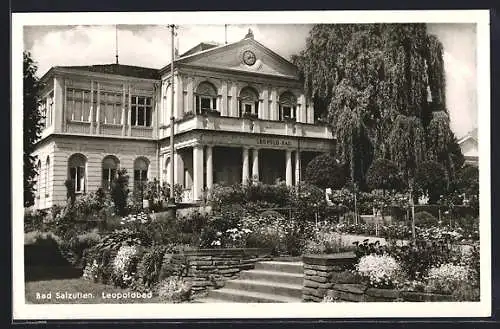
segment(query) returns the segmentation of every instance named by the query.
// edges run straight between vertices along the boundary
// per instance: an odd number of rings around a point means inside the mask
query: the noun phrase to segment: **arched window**
[[[73,154],[68,161],[68,179],[72,181],[75,191],[75,193],[81,193],[85,192],[85,186],[86,164],[87,160],[85,156],[81,154]]]
[[[119,166],[119,160],[114,156],[108,155],[103,159],[102,164],[102,187],[106,190],[110,190],[111,186],[111,184],[115,178],[116,176],[117,170]]]
[[[279,120],[284,121],[282,120],[289,119],[296,119],[296,110],[297,102],[296,97],[291,93],[289,92],[285,92],[279,96]]]
[[[258,107],[259,103],[258,94],[252,87],[246,87],[241,90],[239,100],[239,113],[241,118],[245,113],[257,115],[258,113]]]
[[[48,197],[49,195],[49,181],[50,175],[49,177],[50,169],[50,159],[48,155],[46,159],[45,174],[44,187],[45,193],[45,197]]]
[[[139,182],[143,182],[147,180],[147,176],[148,172],[149,162],[147,159],[143,158],[137,158],[134,163],[134,181]]]
[[[201,114],[206,111],[217,110],[217,92],[215,87],[211,83],[207,82],[203,82],[198,85],[195,95],[196,107],[196,113]]]

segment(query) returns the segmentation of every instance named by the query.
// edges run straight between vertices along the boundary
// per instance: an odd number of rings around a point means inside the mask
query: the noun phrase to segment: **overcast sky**
[[[115,62],[116,31],[114,26],[25,26],[24,31],[24,48],[31,52],[39,67],[38,74],[40,77],[53,66],[105,64]],[[445,24],[428,24],[429,32],[435,35],[443,42],[446,79],[447,106],[450,114],[452,129],[459,138],[477,126],[476,39],[475,24],[463,24],[447,23]],[[152,25],[118,25],[118,38],[119,62],[123,64],[160,68],[169,63],[171,50],[170,31],[166,26]],[[255,39],[287,59],[304,48],[306,38],[312,25],[293,25],[229,25],[227,29],[227,42],[234,42],[242,39],[250,27],[253,31]],[[223,44],[225,40],[224,25],[180,25],[178,32],[177,44],[180,54],[202,41],[211,41]]]

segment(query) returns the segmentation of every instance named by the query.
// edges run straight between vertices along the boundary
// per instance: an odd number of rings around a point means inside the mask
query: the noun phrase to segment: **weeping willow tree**
[[[438,110],[446,112],[443,47],[436,37],[427,33],[426,24],[339,24],[337,25],[317,25],[312,28],[306,42],[306,48],[299,54],[292,57],[292,61],[298,66],[303,78],[306,94],[314,100],[316,114],[326,119],[332,127],[337,137],[337,154],[350,167],[351,180],[364,184],[365,174],[374,159],[384,158],[396,161],[407,179],[413,177],[417,165],[425,159],[426,141],[426,133],[432,120],[432,112]],[[447,148],[447,140],[439,140],[440,147]],[[437,125],[437,129],[449,129],[449,122],[448,127]]]

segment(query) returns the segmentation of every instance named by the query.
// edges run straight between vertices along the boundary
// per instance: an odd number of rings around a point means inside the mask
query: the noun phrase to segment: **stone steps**
[[[196,302],[209,303],[297,303],[302,301],[303,266],[301,262],[266,261],[255,263],[255,269],[240,272],[239,279],[230,280],[226,281],[224,287],[219,289],[210,290],[206,296]]]

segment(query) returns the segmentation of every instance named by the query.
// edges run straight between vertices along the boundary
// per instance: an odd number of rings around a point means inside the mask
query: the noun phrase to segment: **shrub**
[[[126,287],[130,285],[134,277],[135,273],[135,269],[137,262],[137,256],[139,252],[137,246],[131,245],[133,246],[122,245],[119,249],[113,261],[113,275],[112,277],[115,285],[121,287]]]
[[[436,203],[445,192],[448,182],[446,172],[444,168],[440,163],[433,161],[427,161],[420,164],[417,168],[415,175],[415,182],[417,190],[421,195],[427,195],[429,198],[429,203],[432,204]]]
[[[101,241],[101,236],[97,232],[93,231],[78,235],[70,239],[69,241],[61,243],[61,251],[66,259],[74,266],[83,267],[84,257],[85,253],[92,247]]]
[[[176,277],[170,277],[161,281],[158,285],[156,290],[159,297],[164,301],[174,303],[178,303],[182,302],[189,301],[191,297],[191,284],[187,283],[181,279]]]
[[[242,204],[245,200],[245,193],[241,184],[238,184],[229,186],[225,186],[214,184],[208,195],[208,200],[216,210],[220,208],[223,204]]]
[[[166,246],[154,246],[147,250],[146,250],[142,258],[137,267],[137,271],[138,277],[142,279],[142,284],[147,287],[151,287],[158,282],[161,271],[163,260],[166,250]]]
[[[272,185],[263,184],[259,182],[260,183],[254,184],[250,184],[243,187],[243,191],[245,196],[245,202],[264,202],[278,205],[279,206],[285,206],[289,204],[290,200],[290,195],[291,189],[284,184]]]
[[[43,210],[36,210],[34,211],[25,211],[24,218],[24,232],[27,232],[39,230],[44,230],[44,220],[47,216],[47,212]]]
[[[328,188],[338,189],[345,185],[347,174],[345,166],[337,161],[334,157],[329,154],[322,154],[311,160],[306,167],[305,174],[305,180],[314,185],[323,189]]]
[[[469,276],[467,267],[460,265],[456,265],[449,263],[438,266],[430,268],[427,277],[427,285],[426,290],[433,292],[446,294],[450,294],[466,283]]]
[[[122,216],[126,214],[127,210],[127,200],[129,192],[128,187],[128,183],[129,177],[127,173],[126,169],[120,169],[117,173],[116,179],[114,179],[111,186],[111,190],[110,194],[114,203],[117,214]]]
[[[428,212],[424,211],[419,212],[415,213],[415,225],[420,226],[426,226],[437,225],[438,223],[438,219]]]
[[[357,270],[359,274],[365,277],[368,281],[369,286],[380,288],[393,288],[403,281],[401,275],[401,267],[394,257],[386,255],[368,255],[361,258],[357,266]]]
[[[24,236],[24,245],[29,245],[48,246],[59,245],[62,241],[58,236],[51,232],[30,231],[32,232],[25,233]]]
[[[333,253],[342,252],[354,249],[354,247],[346,244],[342,239],[341,235],[336,233],[332,233],[323,231],[319,231],[314,235],[313,239],[307,240],[304,252],[314,254],[326,254]]]
[[[366,175],[366,181],[370,188],[375,189],[389,190],[395,189],[399,189],[403,186],[402,180],[400,176],[399,171],[397,164],[392,161],[385,159],[378,159],[373,161]]]

